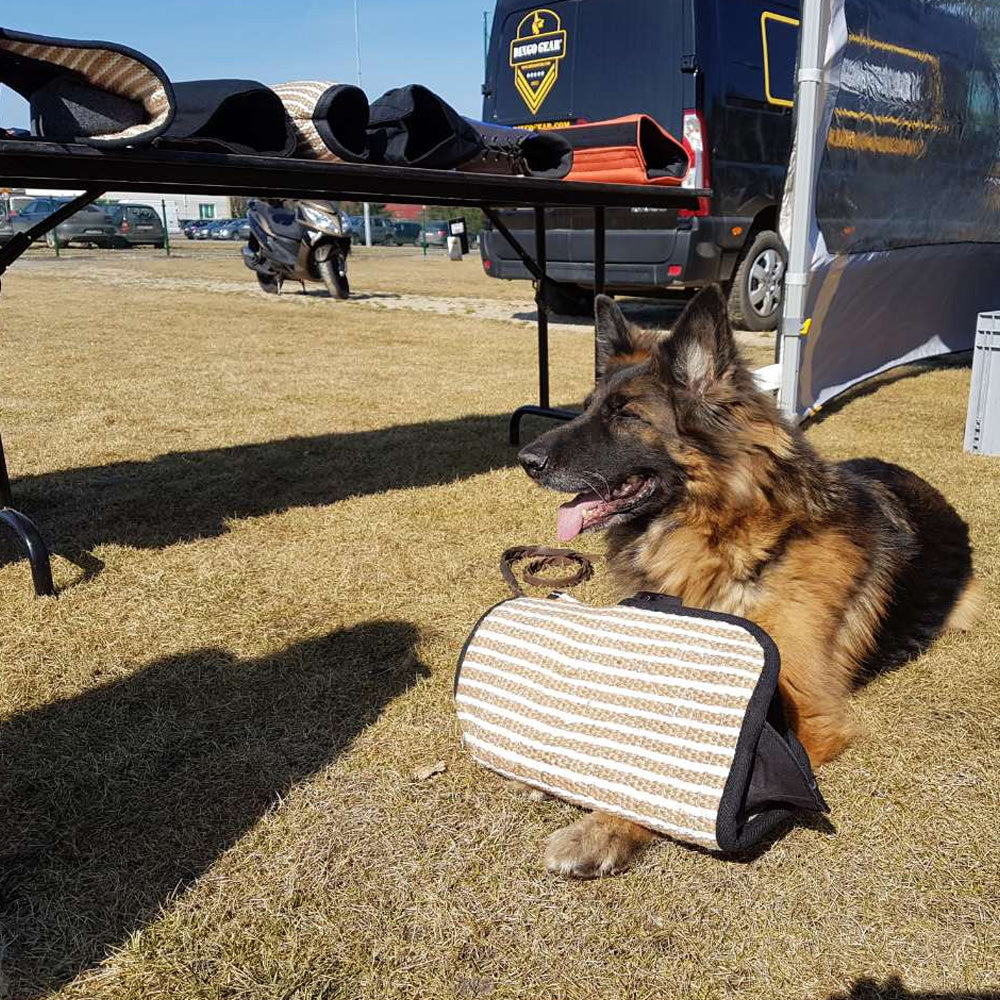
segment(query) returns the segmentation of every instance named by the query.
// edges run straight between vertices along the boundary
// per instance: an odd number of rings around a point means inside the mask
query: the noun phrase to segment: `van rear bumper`
[[[722,220],[712,217],[691,218],[689,227],[658,231],[609,229],[607,235],[606,287],[611,291],[696,287],[731,278],[737,249],[723,249],[720,238]],[[592,287],[594,282],[593,231],[575,230],[548,230],[546,239],[548,254],[547,273],[554,281]],[[518,280],[530,279],[531,275],[501,234],[494,230],[484,230],[481,235],[481,253],[486,274],[499,279]],[[533,231],[511,230],[530,255],[534,256],[534,235]]]

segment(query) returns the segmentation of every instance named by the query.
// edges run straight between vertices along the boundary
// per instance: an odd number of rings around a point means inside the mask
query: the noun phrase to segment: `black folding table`
[[[605,286],[606,243],[605,214],[607,208],[657,208],[694,209],[710,191],[676,187],[581,183],[522,177],[234,155],[128,150],[108,153],[85,146],[26,140],[0,140],[0,182],[9,186],[82,189],[84,193],[26,233],[17,234],[0,249],[0,275],[39,237],[108,190],[248,196],[266,198],[308,198],[479,206],[516,253],[536,282],[539,403],[520,407],[511,415],[510,441],[517,444],[522,416],[530,414],[561,420],[571,419],[575,413],[550,407],[548,351],[546,208],[591,208],[594,214],[594,289],[599,294]],[[31,566],[34,589],[39,596],[54,594],[47,547],[34,522],[15,508],[0,436],[0,523],[17,537]],[[508,230],[496,209],[513,207],[534,209],[535,253],[531,255]]]

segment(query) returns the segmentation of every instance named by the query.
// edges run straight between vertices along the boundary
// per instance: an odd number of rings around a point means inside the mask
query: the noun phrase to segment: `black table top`
[[[0,140],[0,185],[17,186],[146,192],[233,195],[291,198],[316,198],[425,204],[482,205],[498,207],[604,207],[697,209],[697,198],[709,196],[711,191],[649,185],[606,184],[508,176],[240,155],[149,150],[102,151],[86,146],[31,140]]]

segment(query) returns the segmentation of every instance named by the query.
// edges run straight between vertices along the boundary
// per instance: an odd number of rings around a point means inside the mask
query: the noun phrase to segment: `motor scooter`
[[[242,254],[245,265],[255,272],[261,289],[270,294],[280,294],[284,280],[318,281],[323,283],[332,297],[347,299],[350,292],[346,261],[351,249],[351,223],[334,202],[315,200],[253,199],[250,203],[247,216],[251,232]]]

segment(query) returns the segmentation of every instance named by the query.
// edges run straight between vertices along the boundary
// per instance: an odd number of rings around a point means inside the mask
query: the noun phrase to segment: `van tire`
[[[594,293],[577,285],[565,284],[549,280],[546,289],[546,300],[547,310],[550,314],[558,316],[585,317],[594,317]]]
[[[787,263],[786,249],[778,234],[770,230],[761,230],[756,234],[744,253],[732,279],[728,301],[729,319],[735,327],[755,332],[764,332],[776,330],[780,316],[783,293],[783,280]]]

